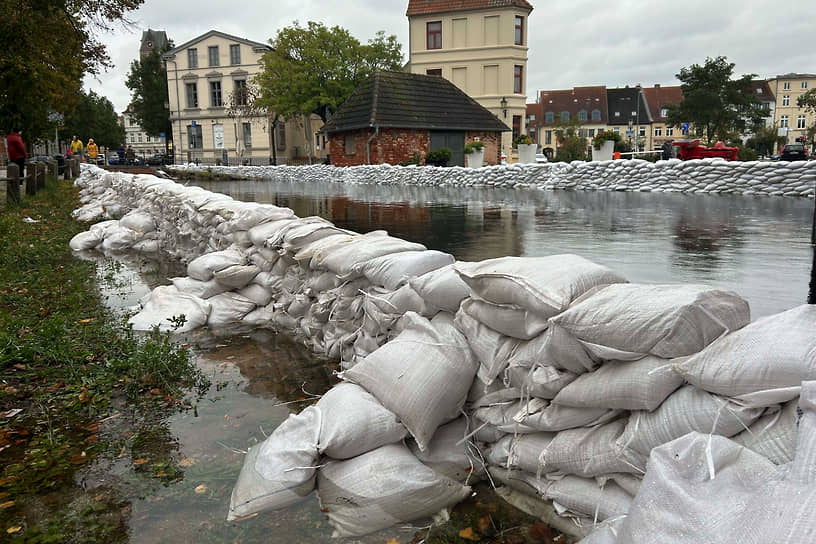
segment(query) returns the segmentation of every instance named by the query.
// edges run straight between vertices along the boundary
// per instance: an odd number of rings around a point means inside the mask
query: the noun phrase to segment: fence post
[[[37,175],[37,179],[36,190],[45,189],[46,179],[46,174],[50,166],[46,163],[42,163],[38,162]]]
[[[37,189],[36,185],[37,181],[37,163],[28,163],[25,172],[25,193],[30,196],[35,194]]]
[[[20,193],[19,166],[14,163],[9,163],[7,166],[7,176],[8,180],[6,183],[6,204],[15,203],[19,204],[21,200]]]
[[[49,159],[47,163],[48,165],[48,174],[54,178],[56,179],[58,175],[58,164],[56,160],[50,159]]]

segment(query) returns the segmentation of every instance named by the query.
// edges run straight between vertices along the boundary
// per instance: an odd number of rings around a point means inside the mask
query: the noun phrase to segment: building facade
[[[534,7],[525,0],[461,0],[454,2],[447,0],[409,0],[406,14],[409,21],[409,72],[416,74],[440,76],[452,82],[481,105],[493,113],[512,130],[502,136],[501,151],[509,155],[513,138],[526,133],[526,94],[529,15]]]
[[[132,148],[137,157],[146,158],[154,154],[165,152],[165,142],[159,137],[149,135],[138,123],[133,117],[129,107],[121,117],[121,122],[124,128],[125,136],[125,146]]]
[[[593,137],[606,128],[608,112],[606,90],[605,86],[589,86],[563,90],[554,90],[540,91],[537,103],[528,105],[528,133],[540,147],[542,153],[552,158],[557,154],[558,142],[557,133],[560,129],[570,126],[575,127],[578,136],[584,138],[589,146]]]
[[[798,73],[791,73],[783,75],[779,75],[767,82],[775,96],[774,124],[779,129],[779,136],[785,138],[785,143],[795,143],[796,138],[807,137],[808,129],[816,124],[816,114],[808,111],[804,108],[799,108],[797,102],[799,97],[810,90],[816,87],[816,74]],[[813,142],[808,139],[807,144],[810,149],[814,149]]]
[[[647,87],[642,89],[652,120],[650,131],[650,141],[648,149],[659,149],[664,143],[685,138],[687,134],[679,127],[675,127],[668,123],[668,112],[669,106],[675,106],[681,103],[683,95],[680,86],[663,86],[656,84],[652,87]]]

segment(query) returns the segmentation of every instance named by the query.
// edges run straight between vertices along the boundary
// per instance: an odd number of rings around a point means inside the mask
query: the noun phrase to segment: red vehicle
[[[684,160],[698,159],[716,157],[720,157],[730,161],[737,161],[738,147],[726,147],[720,140],[712,147],[708,147],[700,144],[698,139],[693,140],[679,140],[672,143],[672,145],[678,147],[677,154],[677,158]]]

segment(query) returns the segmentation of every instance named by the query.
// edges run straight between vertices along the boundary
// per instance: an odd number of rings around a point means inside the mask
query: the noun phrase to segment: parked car
[[[545,154],[541,153],[537,153],[535,156],[535,162],[538,163],[544,163],[548,162],[547,156]]]
[[[153,166],[158,166],[167,164],[166,158],[164,154],[155,154],[147,159],[147,164]]]
[[[791,144],[786,144],[783,149],[779,159],[783,161],[789,161],[808,160],[808,155],[805,146],[801,143],[795,143]]]
[[[117,153],[109,153],[107,157],[107,161],[109,165],[118,165],[119,163],[119,157]]]

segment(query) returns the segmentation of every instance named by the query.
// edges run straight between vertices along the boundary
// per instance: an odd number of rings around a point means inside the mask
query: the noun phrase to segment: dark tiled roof
[[[767,80],[752,80],[752,92],[754,95],[754,97],[761,101],[767,101],[774,102],[775,99],[773,91],[770,87]]]
[[[644,88],[643,92],[652,117],[656,121],[665,122],[668,118],[660,115],[660,110],[667,105],[679,105],[683,98],[680,86],[661,86],[657,85],[653,87]]]
[[[607,99],[605,86],[587,86],[564,90],[554,90],[540,91],[539,99],[540,107],[539,112],[541,125],[551,125],[559,123],[561,112],[568,111],[572,120],[577,120],[579,111],[584,110],[587,114],[587,120],[582,122],[589,123],[606,123],[607,117]],[[599,109],[601,117],[600,121],[592,121],[591,112]],[[546,123],[546,112],[554,112],[554,122]]]
[[[648,124],[652,122],[652,118],[647,105],[645,97],[641,91],[640,87],[628,87],[624,88],[607,89],[607,97],[609,114],[607,123],[611,125],[628,125],[629,120],[643,124]],[[616,111],[619,115],[615,116]]]
[[[410,16],[415,15],[423,15],[468,10],[502,8],[505,7],[518,7],[532,11],[533,7],[530,3],[525,0],[409,0],[406,15]]]
[[[324,127],[328,133],[370,127],[377,125],[381,127],[451,130],[506,131],[510,129],[495,116],[449,81],[441,77],[398,72],[378,72],[358,86]]]

